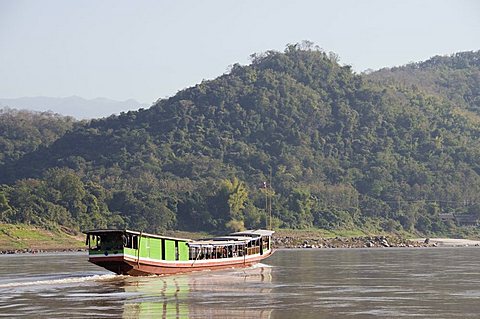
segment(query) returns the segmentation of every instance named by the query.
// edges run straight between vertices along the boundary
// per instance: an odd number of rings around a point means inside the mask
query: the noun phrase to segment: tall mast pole
[[[269,204],[269,229],[272,230],[272,198],[273,194],[269,194],[270,199]],[[269,184],[270,182],[270,187],[272,190],[272,168],[270,168],[270,179]]]
[[[268,211],[268,182],[264,182],[265,198],[265,227],[268,229],[269,222],[267,217]]]

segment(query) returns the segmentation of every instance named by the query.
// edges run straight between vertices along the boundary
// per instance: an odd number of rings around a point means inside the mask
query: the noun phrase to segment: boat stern
[[[99,266],[118,274],[126,274],[133,268],[125,259],[125,255],[128,245],[128,235],[126,231],[122,230],[97,230],[93,231],[87,232],[86,245],[88,245],[89,257],[88,261]]]

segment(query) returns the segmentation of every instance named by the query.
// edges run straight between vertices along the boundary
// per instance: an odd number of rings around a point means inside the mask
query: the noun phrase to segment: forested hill
[[[480,114],[480,54],[478,50],[477,52],[462,52],[454,54],[450,56],[436,56],[426,61],[417,63],[411,63],[405,66],[399,67],[381,69],[368,75],[367,78],[383,84],[392,84],[397,87],[402,86],[412,87],[413,86],[430,94],[439,95],[449,100],[454,105]]]
[[[39,149],[1,167],[0,219],[9,222],[23,221],[53,227],[58,224],[81,229],[96,227],[126,227],[154,232],[172,228],[200,230],[265,226],[265,194],[271,193],[275,226],[298,228],[310,227],[432,232],[455,232],[455,226],[440,220],[439,214],[447,212],[478,212],[480,196],[480,143],[478,139],[480,118],[475,108],[479,100],[478,83],[479,52],[437,58],[419,64],[362,75],[355,75],[348,66],[340,66],[335,55],[303,46],[291,45],[282,53],[272,51],[254,56],[249,66],[234,65],[229,73],[182,91],[168,99],[160,100],[151,108],[93,121],[67,133],[48,147]],[[260,186],[271,178],[273,191],[267,191]],[[463,88],[462,95],[455,94],[454,85]],[[449,75],[455,73],[458,80],[451,82]],[[416,74],[422,74],[427,80],[421,82]],[[464,68],[456,62],[460,55]]]
[[[0,165],[17,160],[26,154],[31,153],[41,147],[48,146],[61,137],[68,131],[73,130],[75,126],[81,125],[81,122],[77,122],[71,117],[66,117],[50,112],[38,112],[5,108],[0,108]]]

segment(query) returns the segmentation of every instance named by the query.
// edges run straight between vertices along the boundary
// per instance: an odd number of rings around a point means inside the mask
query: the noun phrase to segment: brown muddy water
[[[87,262],[87,253],[76,253],[8,255],[0,256],[0,318],[478,318],[480,311],[480,248],[412,248],[280,250],[261,264],[250,268],[200,272],[183,275],[146,277],[118,276]]]

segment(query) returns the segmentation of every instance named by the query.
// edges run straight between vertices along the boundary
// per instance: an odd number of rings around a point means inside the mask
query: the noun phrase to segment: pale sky
[[[205,79],[212,79],[224,73],[234,63],[247,64],[251,54],[273,49],[283,51],[286,44],[309,40],[325,50],[337,53],[342,64],[351,64],[356,72],[424,60],[432,56],[480,49],[480,1],[472,0],[389,0],[292,1],[272,0],[158,1],[88,0],[76,1],[54,0],[0,0],[0,97],[46,96],[61,97],[76,95],[86,98],[104,97],[119,100],[133,99],[150,104],[159,98],[170,96]]]

